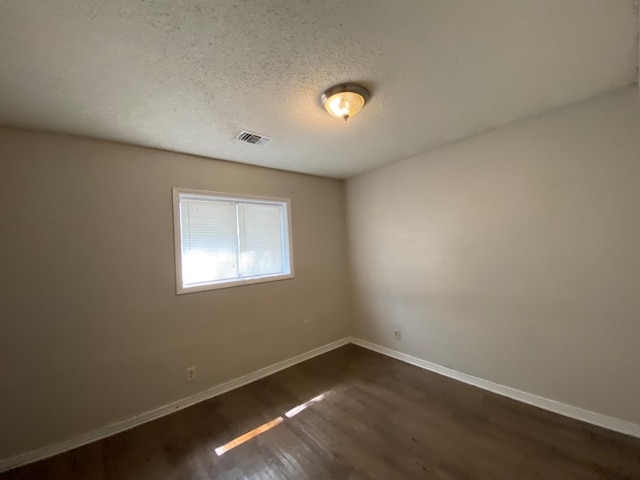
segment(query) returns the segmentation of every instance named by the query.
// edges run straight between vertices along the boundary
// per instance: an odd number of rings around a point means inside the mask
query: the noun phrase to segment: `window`
[[[293,278],[289,213],[289,201],[285,199],[242,197],[214,192],[174,188],[174,217],[177,293],[186,293],[289,278]]]

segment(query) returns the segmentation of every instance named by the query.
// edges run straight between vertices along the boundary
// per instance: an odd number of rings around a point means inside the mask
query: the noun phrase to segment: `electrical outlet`
[[[187,373],[187,381],[190,382],[196,379],[196,367],[194,366],[190,366],[192,367],[188,367],[186,371]]]
[[[401,341],[402,339],[402,337],[401,330],[397,329],[395,330],[394,331],[394,336],[396,340]]]

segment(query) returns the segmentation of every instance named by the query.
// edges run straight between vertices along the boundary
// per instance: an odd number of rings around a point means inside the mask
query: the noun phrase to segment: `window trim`
[[[240,286],[291,279],[295,278],[294,269],[291,212],[291,201],[287,198],[263,196],[186,188],[172,187],[173,204],[174,250],[176,281],[176,294],[178,295]],[[287,243],[289,258],[289,274],[276,274],[244,279],[237,279],[190,287],[183,287],[182,268],[182,249],[180,215],[180,194],[188,194],[214,196],[221,200],[228,200],[236,202],[246,201],[258,203],[283,203],[286,209],[286,215],[284,216],[286,233],[283,237]]]

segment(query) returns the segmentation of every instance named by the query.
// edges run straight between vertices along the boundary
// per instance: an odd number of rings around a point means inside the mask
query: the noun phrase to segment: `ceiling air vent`
[[[257,134],[244,130],[237,134],[235,138],[241,141],[252,144],[260,146],[264,146],[266,144],[271,141],[271,138]]]

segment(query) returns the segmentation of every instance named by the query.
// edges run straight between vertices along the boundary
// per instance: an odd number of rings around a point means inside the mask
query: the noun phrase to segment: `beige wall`
[[[631,87],[540,115],[518,123],[351,179],[347,184],[348,218],[357,313],[356,334],[365,339],[494,382],[640,424],[638,368],[640,364],[640,104],[636,87]],[[393,329],[402,329],[402,341],[393,340]]]
[[[146,149],[67,137],[0,129],[0,248],[2,272],[0,294],[0,458],[42,446],[136,415],[343,337],[350,333],[346,235],[343,182]],[[175,281],[171,187],[176,186],[291,198],[296,279],[176,296]],[[199,378],[187,384],[185,368],[196,364]]]

